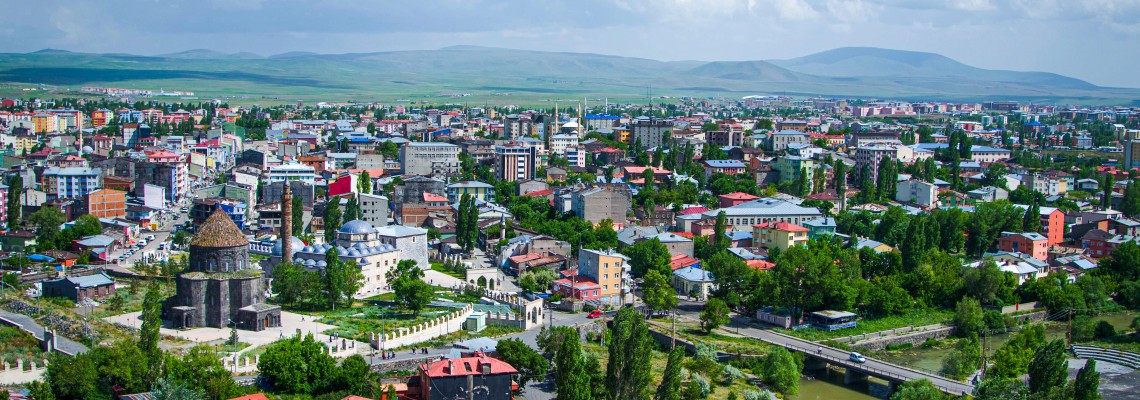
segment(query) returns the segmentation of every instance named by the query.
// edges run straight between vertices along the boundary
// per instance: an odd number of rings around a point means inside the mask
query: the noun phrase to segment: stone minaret
[[[291,232],[292,218],[292,201],[291,186],[289,181],[283,182],[284,187],[282,197],[281,212],[282,224],[281,222],[280,240],[282,240],[282,263],[292,263],[292,240],[293,236]]]

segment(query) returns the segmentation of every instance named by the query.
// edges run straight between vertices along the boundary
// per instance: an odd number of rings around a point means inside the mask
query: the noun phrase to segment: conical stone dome
[[[215,210],[199,228],[197,233],[191,241],[191,246],[224,248],[227,247],[248,246],[249,242],[243,233],[223,210],[220,207]]]

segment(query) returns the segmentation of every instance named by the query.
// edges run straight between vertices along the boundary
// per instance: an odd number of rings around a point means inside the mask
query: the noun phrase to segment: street
[[[162,259],[161,255],[170,253],[170,239],[175,227],[187,222],[189,214],[179,212],[180,204],[175,204],[170,211],[160,217],[162,221],[158,230],[154,231],[142,230],[139,235],[141,239],[153,234],[153,240],[148,240],[146,246],[136,249],[134,253],[124,259],[119,260],[120,256],[133,247],[128,247],[108,254],[108,263],[105,268],[115,271],[133,274],[132,268],[136,262],[152,255],[152,260]],[[165,243],[164,250],[158,250],[158,245]]]

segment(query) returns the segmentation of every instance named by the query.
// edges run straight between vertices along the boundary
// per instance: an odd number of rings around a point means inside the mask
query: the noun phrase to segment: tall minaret
[[[279,236],[282,243],[282,258],[281,262],[286,263],[292,263],[292,240],[293,236],[291,232],[292,224],[292,201],[291,186],[289,181],[283,182],[284,190],[282,195],[281,214],[282,222]]]

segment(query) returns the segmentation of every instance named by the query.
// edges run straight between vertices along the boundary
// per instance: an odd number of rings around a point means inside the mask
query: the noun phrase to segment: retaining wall
[[[399,328],[398,332],[386,334],[372,333],[370,340],[371,348],[389,350],[427,341],[463,329],[464,322],[474,309],[470,304],[461,309],[448,314],[416,325],[410,328]]]
[[[871,350],[881,350],[891,345],[895,345],[906,344],[919,345],[930,339],[941,339],[950,336],[956,328],[947,326],[939,328],[888,337],[884,337],[880,339],[873,339],[854,343],[850,346]]]

